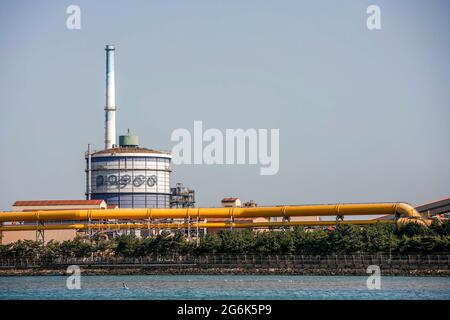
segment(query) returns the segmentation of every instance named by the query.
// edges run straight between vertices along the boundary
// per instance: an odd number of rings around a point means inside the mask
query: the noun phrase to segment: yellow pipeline
[[[180,229],[189,227],[188,223],[150,223],[152,224],[136,223],[131,224],[123,223],[116,224],[112,223],[98,224],[74,224],[52,225],[41,225],[37,226],[29,225],[17,225],[0,227],[0,231],[24,231],[47,230],[60,230],[75,229],[79,230],[92,229],[108,229],[112,230],[117,229],[144,229],[148,228],[157,229]],[[292,222],[264,222],[242,223],[210,222],[202,222],[198,223],[198,228],[247,228],[270,227],[282,227],[305,226],[332,226],[336,225],[336,221],[296,221]],[[344,224],[365,225],[379,223],[393,223],[393,221],[387,220],[382,221],[374,220],[349,220],[347,221],[340,221],[339,224]],[[190,228],[197,228],[197,223],[191,223]]]
[[[0,222],[15,221],[35,221],[72,220],[129,219],[137,220],[148,219],[184,219],[191,218],[195,219],[220,218],[245,218],[268,217],[323,216],[379,215],[397,214],[399,217],[410,218],[421,220],[422,218],[418,212],[410,205],[405,203],[368,203],[366,204],[337,204],[315,205],[289,206],[256,207],[248,208],[181,208],[177,209],[159,208],[135,209],[107,209],[85,210],[66,210],[44,211],[16,212],[0,212]]]

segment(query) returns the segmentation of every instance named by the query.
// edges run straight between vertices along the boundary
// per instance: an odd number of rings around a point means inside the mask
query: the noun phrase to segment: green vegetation
[[[441,224],[433,223],[428,229],[415,224],[408,224],[396,230],[389,224],[380,224],[364,226],[340,225],[336,228],[308,230],[301,228],[284,231],[254,232],[250,230],[223,230],[216,234],[209,234],[201,238],[199,246],[192,242],[187,241],[183,234],[179,231],[174,234],[163,232],[156,237],[140,239],[132,235],[123,235],[114,239],[108,240],[95,239],[91,242],[78,238],[72,241],[65,241],[60,243],[52,241],[43,246],[39,243],[27,240],[5,245],[0,245],[0,258],[15,258],[38,257],[43,259],[47,258],[70,257],[106,257],[110,256],[131,257],[138,257],[152,255],[179,255],[224,254],[291,255],[295,254],[304,255],[346,254],[365,253],[433,254],[450,252],[450,220]]]

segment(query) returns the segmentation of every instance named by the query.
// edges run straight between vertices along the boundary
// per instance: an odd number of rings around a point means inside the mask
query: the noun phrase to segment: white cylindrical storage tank
[[[106,201],[108,205],[116,205],[122,208],[165,208],[170,206],[170,191],[171,159],[172,157],[170,153],[137,147],[122,147],[113,148],[96,152],[91,155],[91,199],[102,199]]]

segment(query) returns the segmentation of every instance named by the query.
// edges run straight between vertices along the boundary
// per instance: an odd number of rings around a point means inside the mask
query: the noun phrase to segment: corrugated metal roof
[[[130,153],[147,153],[166,154],[170,154],[169,152],[159,151],[157,150],[138,147],[116,147],[118,148],[113,148],[102,150],[95,152],[92,154],[93,156],[101,154],[111,154]]]
[[[17,201],[12,205],[15,206],[41,206],[62,205],[99,205],[105,200],[35,200],[31,201]]]
[[[448,205],[450,202],[450,197],[442,199],[441,199],[431,202],[416,206],[415,209],[419,211],[422,210],[426,210],[434,207]]]

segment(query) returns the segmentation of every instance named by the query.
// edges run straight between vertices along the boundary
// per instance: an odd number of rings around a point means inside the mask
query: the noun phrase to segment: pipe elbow
[[[405,203],[398,203],[396,208],[396,212],[400,215],[400,217],[397,221],[397,225],[401,226],[410,223],[414,223],[425,227],[429,227],[431,225],[432,221],[433,220],[427,219],[426,219],[420,215],[420,213],[413,207],[409,204]]]
[[[422,217],[418,211],[408,203],[398,203],[396,206],[396,211],[400,216],[401,217],[414,218],[418,219],[422,219]]]

